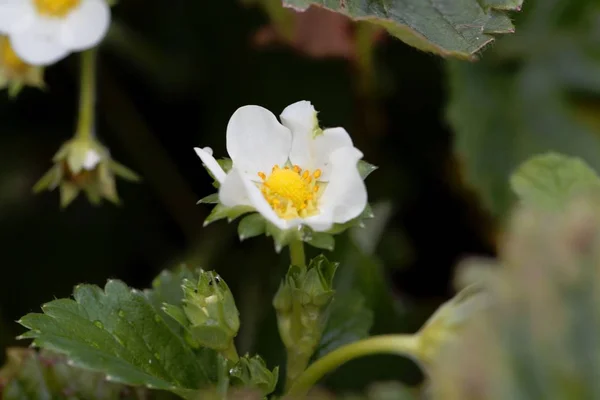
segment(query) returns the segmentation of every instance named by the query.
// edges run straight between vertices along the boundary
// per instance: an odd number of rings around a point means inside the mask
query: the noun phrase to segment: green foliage
[[[317,350],[315,353],[315,358],[319,358],[341,346],[351,343],[369,336],[369,332],[373,322],[373,311],[368,308],[364,297],[360,292],[354,291],[348,291],[348,292],[336,295],[330,305],[328,310],[327,321]]]
[[[572,157],[568,157],[553,153],[550,153],[532,158],[523,164],[511,177],[511,186],[521,201],[527,204],[539,207],[561,209],[575,196],[600,188],[600,176],[580,159]]]
[[[34,338],[33,345],[63,353],[75,365],[105,373],[110,381],[119,382],[131,385],[143,385],[153,388],[173,391],[186,396],[199,388],[210,384],[211,373],[207,358],[200,358],[178,333],[172,330],[146,294],[128,287],[120,281],[110,280],[103,289],[93,285],[80,285],[75,288],[74,299],[58,299],[42,306],[43,314],[32,313],[23,317],[19,322],[30,330],[22,338]]]
[[[239,383],[242,387],[258,389],[264,396],[274,391],[278,380],[279,368],[275,367],[271,372],[267,367],[263,359],[259,356],[250,357],[247,355],[240,358],[237,364],[230,370],[230,374],[234,383]]]
[[[514,198],[507,182],[516,168],[532,156],[554,151],[581,158],[596,170],[600,167],[600,148],[598,114],[592,106],[600,95],[600,68],[597,61],[599,53],[596,22],[600,13],[596,2],[584,0],[529,0],[523,14],[517,17],[518,33],[499,41],[479,63],[449,62],[449,73],[451,92],[448,115],[456,136],[455,149],[459,156],[467,182],[477,190],[485,205],[497,216],[505,215],[513,203]]]
[[[504,266],[486,270],[484,274],[488,292],[492,294],[492,307],[471,321],[463,331],[439,356],[431,378],[433,398],[446,400],[497,399],[592,399],[600,396],[596,373],[600,367],[598,332],[600,328],[600,305],[598,294],[600,251],[600,212],[598,197],[573,199],[563,210],[547,210],[529,207],[522,208],[515,215],[502,247],[501,262]]]
[[[427,52],[464,59],[473,59],[475,53],[494,40],[494,35],[514,32],[514,28],[506,10],[520,10],[522,0],[460,0],[432,0],[428,1],[414,0],[405,1],[393,0],[370,0],[366,1],[352,0],[283,0],[284,5],[295,9],[304,10],[311,5],[318,5],[344,14],[356,20],[365,20],[384,27],[388,32],[410,45]]]
[[[147,397],[143,391],[127,387],[123,385],[107,381],[104,374],[92,372],[73,367],[67,364],[66,358],[48,351],[37,352],[32,349],[11,348],[7,350],[8,362],[0,371],[0,398],[7,400],[40,399],[98,400],[110,400],[143,399]]]

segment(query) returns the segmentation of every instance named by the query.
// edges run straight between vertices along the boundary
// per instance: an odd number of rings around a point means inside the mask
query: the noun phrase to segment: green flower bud
[[[242,386],[253,389],[258,389],[262,394],[266,395],[274,391],[278,380],[279,367],[275,367],[271,372],[267,367],[265,362],[261,357],[257,355],[251,358],[247,354],[244,357],[240,358],[238,362],[229,372],[233,382],[238,383]]]
[[[99,204],[103,198],[117,204],[119,200],[115,183],[115,175],[130,181],[138,181],[139,177],[132,171],[113,160],[110,156],[108,149],[92,138],[76,137],[63,144],[53,158],[54,165],[35,185],[33,189],[36,193],[45,190],[51,191],[60,186],[61,206],[66,208],[78,195],[82,191],[86,194],[90,202],[94,204]]]
[[[324,326],[324,312],[334,295],[333,280],[338,264],[329,262],[324,256],[321,255],[311,261],[308,268],[300,266],[291,266],[274,298],[273,303],[277,313],[279,332],[288,354],[288,378],[293,380],[304,370],[320,341]]]
[[[201,271],[197,282],[195,283],[187,279],[183,280],[182,286],[184,293],[182,309],[175,305],[164,305],[163,310],[169,315],[186,328],[194,344],[216,350],[225,352],[233,349],[233,339],[237,334],[240,326],[239,315],[232,293],[223,279],[216,273],[212,271]]]

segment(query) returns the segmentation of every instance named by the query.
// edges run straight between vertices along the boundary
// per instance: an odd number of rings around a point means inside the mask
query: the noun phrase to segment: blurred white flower
[[[0,36],[0,89],[7,88],[12,96],[16,95],[25,86],[31,86],[40,88],[44,86],[43,71],[43,67],[33,66],[24,62],[14,51],[7,36]]]
[[[16,54],[26,63],[34,65],[47,65],[55,63],[72,52],[82,51],[94,47],[104,38],[110,23],[110,7],[106,0],[0,0],[0,33],[7,35]]]
[[[336,223],[344,223],[359,216],[367,206],[367,191],[356,164],[364,155],[353,144],[349,135],[343,128],[319,129],[316,111],[309,101],[301,101],[287,107],[281,115],[282,125],[271,112],[261,107],[252,105],[242,107],[234,113],[228,124],[226,138],[227,151],[232,160],[232,169],[226,174],[212,155],[211,148],[194,148],[204,164],[220,184],[219,202],[227,207],[251,206],[265,218],[280,229],[285,230],[306,225],[317,231],[327,231]]]

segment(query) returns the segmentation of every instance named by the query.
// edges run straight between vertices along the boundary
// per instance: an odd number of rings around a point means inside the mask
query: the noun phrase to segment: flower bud
[[[184,293],[182,308],[172,305],[167,305],[163,308],[165,312],[185,327],[191,337],[192,341],[197,345],[220,351],[227,351],[233,347],[233,338],[237,335],[240,325],[239,314],[232,293],[223,279],[213,271],[200,271],[198,281],[195,283],[187,279],[183,280],[182,286]]]
[[[308,268],[300,266],[291,266],[274,298],[273,303],[277,313],[279,332],[288,354],[288,378],[293,380],[304,370],[320,341],[324,326],[324,310],[334,296],[333,280],[338,264],[329,262],[324,256],[321,255],[311,261]]]
[[[264,396],[265,395],[272,393],[275,389],[278,379],[279,367],[275,367],[271,372],[267,367],[265,362],[261,357],[257,355],[252,358],[247,355],[240,358],[237,364],[229,371],[234,383],[239,382],[243,387],[261,390]]]

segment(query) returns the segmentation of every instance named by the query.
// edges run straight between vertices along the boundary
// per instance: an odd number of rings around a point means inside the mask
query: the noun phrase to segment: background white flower
[[[270,111],[258,106],[244,106],[237,110],[230,119],[227,129],[227,150],[233,164],[229,173],[225,173],[213,156],[210,148],[194,148],[199,157],[220,184],[219,201],[226,207],[251,206],[266,219],[282,230],[307,225],[316,231],[327,231],[336,223],[344,223],[359,216],[367,205],[367,191],[356,165],[363,155],[355,148],[349,135],[343,128],[319,129],[315,108],[306,100],[287,106],[281,115],[282,125]]]
[[[10,38],[11,44],[18,56],[28,63],[34,65],[47,65],[55,63],[72,52],[85,50],[96,46],[106,34],[110,23],[110,8],[106,0],[0,0],[0,33],[6,34]]]

